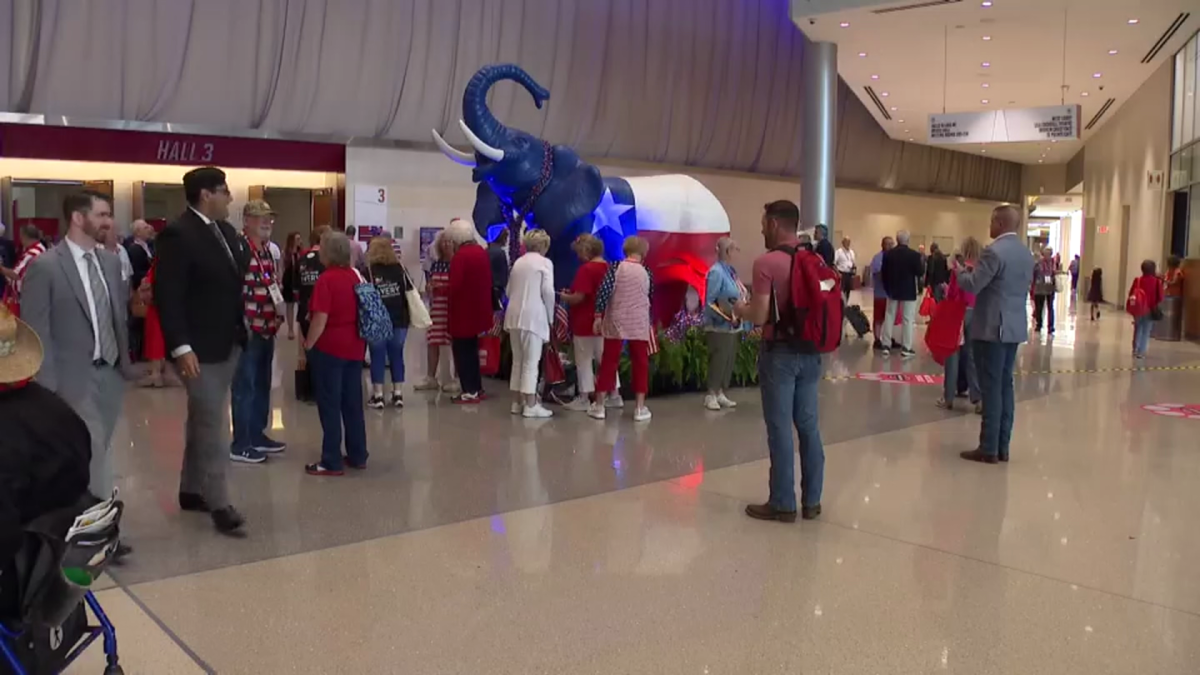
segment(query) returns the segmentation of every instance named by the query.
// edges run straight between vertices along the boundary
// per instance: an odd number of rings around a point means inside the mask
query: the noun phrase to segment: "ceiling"
[[[792,0],[793,19],[811,40],[836,42],[839,47],[839,73],[893,139],[927,143],[929,114],[1059,105],[1065,103],[1082,105],[1081,126],[1086,126],[1110,97],[1116,99],[1094,128],[1083,132],[1083,141],[1098,130],[1163,62],[1171,57],[1200,26],[1200,0],[992,0],[989,7],[981,0],[935,0],[932,6],[892,11],[888,10],[932,1],[873,2],[872,6],[838,10],[838,6],[863,5],[862,0]],[[1056,142],[941,145],[948,149],[981,154],[1026,164],[1065,164],[1082,147],[1082,141]],[[1142,60],[1181,13],[1192,13],[1151,62],[1143,65]],[[886,120],[864,88],[871,85],[894,119]]]

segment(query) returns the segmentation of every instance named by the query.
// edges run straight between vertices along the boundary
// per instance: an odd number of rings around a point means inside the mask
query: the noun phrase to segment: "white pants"
[[[509,332],[510,343],[513,359],[510,381],[510,391],[528,395],[536,394],[539,377],[539,365],[542,354],[544,342],[541,338],[532,332],[516,329]]]
[[[901,343],[904,349],[912,351],[918,301],[900,301],[888,299],[884,321],[881,331],[880,339],[884,347],[890,348],[892,341],[892,334],[896,317],[898,311],[902,311],[902,334]]]
[[[604,345],[604,338],[600,336],[573,337],[575,363],[577,374],[577,386],[580,397],[595,393],[595,374],[599,371]],[[619,390],[619,376],[616,384]]]

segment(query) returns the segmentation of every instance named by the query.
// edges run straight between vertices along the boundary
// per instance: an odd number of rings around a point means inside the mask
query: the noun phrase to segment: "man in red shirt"
[[[269,204],[262,200],[251,200],[243,208],[243,233],[250,255],[249,265],[244,276],[243,293],[246,323],[249,335],[245,349],[240,356],[231,389],[231,404],[233,431],[230,459],[236,462],[259,464],[267,460],[267,455],[282,452],[287,446],[268,437],[265,433],[269,419],[272,367],[276,333],[281,323],[283,299],[274,259],[268,249],[275,216]]]
[[[452,341],[452,351],[462,390],[454,402],[464,404],[475,404],[482,400],[482,379],[479,360],[479,336],[490,330],[494,321],[492,289],[492,272],[488,253],[478,242],[475,229],[467,220],[455,219],[447,228],[446,235],[456,249],[450,265],[448,330]]]

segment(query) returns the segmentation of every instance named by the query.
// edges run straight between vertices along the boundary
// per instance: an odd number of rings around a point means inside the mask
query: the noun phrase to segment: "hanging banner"
[[[929,116],[929,143],[934,144],[949,144],[1031,142],[1079,139],[1081,107],[1077,105],[1055,106],[991,111],[933,114]]]

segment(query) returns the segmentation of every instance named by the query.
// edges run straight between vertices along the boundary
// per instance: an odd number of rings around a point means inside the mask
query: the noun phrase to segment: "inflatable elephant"
[[[432,138],[449,158],[472,169],[472,180],[478,184],[473,219],[477,229],[485,238],[496,225],[542,227],[552,238],[550,257],[555,266],[556,287],[568,287],[579,264],[570,246],[578,235],[590,232],[603,240],[608,260],[620,259],[622,239],[635,233],[649,240],[651,248],[646,264],[657,275],[669,279],[689,276],[669,273],[674,266],[704,267],[715,260],[715,241],[730,231],[729,217],[716,197],[698,181],[687,175],[668,175],[634,178],[603,177],[598,169],[580,158],[572,148],[548,143],[525,132],[505,126],[490,112],[486,100],[490,87],[500,80],[511,79],[523,85],[540,109],[550,94],[519,66],[509,64],[485,66],[467,84],[463,99],[463,117],[458,124],[476,152],[468,154],[451,147],[435,129]],[[671,316],[680,306],[687,287],[672,288],[667,283],[655,298],[657,316]]]

